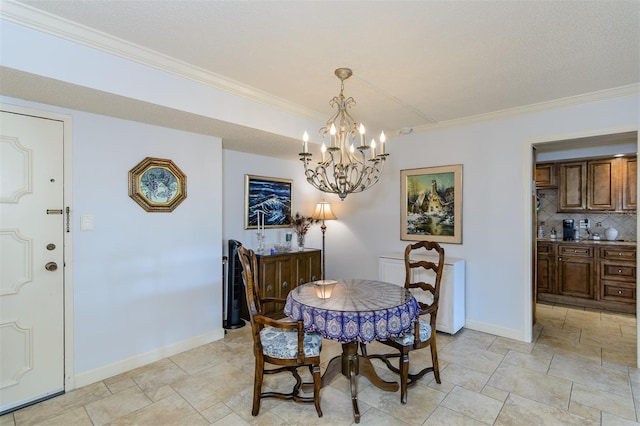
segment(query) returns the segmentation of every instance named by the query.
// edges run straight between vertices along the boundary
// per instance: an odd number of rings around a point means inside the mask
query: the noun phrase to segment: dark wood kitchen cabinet
[[[624,158],[611,158],[561,163],[558,164],[558,212],[581,213],[614,212],[636,211],[637,205],[637,157],[626,157]]]
[[[621,165],[622,179],[621,209],[624,211],[636,211],[637,207],[637,158],[635,157],[621,159],[622,167]]]
[[[273,297],[286,299],[289,292],[298,285],[319,279],[321,275],[321,251],[316,249],[307,249],[305,250],[271,255],[267,254],[257,255],[259,275],[260,297]],[[284,304],[271,302],[264,305],[264,311],[266,315],[281,319]]]
[[[549,293],[553,294],[557,293],[556,280],[556,244],[544,242],[538,242],[537,247],[537,289],[538,293]]]
[[[621,247],[600,247],[599,259],[600,297],[603,300],[633,305],[635,308],[636,292],[636,250],[631,248]]]
[[[558,249],[557,268],[558,294],[565,296],[593,299],[594,295],[595,261],[594,258],[594,247],[583,244],[579,245],[571,245],[559,244]]]
[[[586,187],[587,193],[587,209],[593,211],[613,211],[617,209],[618,205],[620,184],[619,169],[619,162],[615,159],[609,159],[593,160],[587,162],[587,183]]]
[[[558,212],[584,212],[587,206],[586,195],[587,173],[587,161],[580,161],[578,162],[559,163],[558,205]]]
[[[537,243],[537,300],[562,304],[628,313],[634,313],[636,301],[636,245],[629,243],[614,243],[586,241],[577,243],[544,240]]]
[[[542,189],[557,188],[557,163],[540,163],[536,165],[535,176],[537,189]]]

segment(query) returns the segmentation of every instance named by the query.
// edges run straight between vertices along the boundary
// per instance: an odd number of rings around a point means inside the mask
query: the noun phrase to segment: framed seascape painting
[[[291,215],[292,207],[293,180],[259,176],[245,175],[245,219],[244,221],[245,229],[257,229],[258,225],[265,228],[279,228],[288,227],[290,224],[288,219]],[[262,223],[258,223],[259,216]],[[265,215],[258,215],[263,212]]]
[[[462,240],[462,164],[455,165],[421,168],[417,169],[401,170],[401,239],[415,241],[425,240],[448,243],[461,244]]]

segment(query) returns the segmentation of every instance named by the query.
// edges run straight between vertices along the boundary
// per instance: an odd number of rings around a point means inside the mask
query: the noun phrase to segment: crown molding
[[[85,46],[162,71],[241,97],[260,104],[296,115],[310,120],[323,122],[324,118],[320,113],[301,106],[239,82],[178,60],[158,52],[129,42],[21,3],[10,0],[0,0],[0,18],[13,23]]]
[[[566,107],[631,96],[640,97],[640,84],[635,83],[629,85],[573,96],[558,99],[534,104],[466,117],[419,126],[413,128],[415,132],[425,132],[492,121],[548,111]]]
[[[149,49],[134,44],[21,3],[10,0],[0,0],[0,18],[4,20],[82,45],[205,85],[290,114],[313,121],[322,122],[327,118],[320,113],[277,97],[260,90]],[[537,113],[570,106],[629,96],[640,96],[640,83],[550,101],[456,119],[431,123],[413,127],[414,132],[424,132],[509,118],[527,114]]]

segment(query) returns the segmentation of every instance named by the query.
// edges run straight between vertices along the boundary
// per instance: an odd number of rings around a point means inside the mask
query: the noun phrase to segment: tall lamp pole
[[[321,229],[322,233],[322,279],[326,279],[325,270],[325,235],[326,229],[325,220],[333,220],[338,219],[332,211],[330,203],[323,201],[318,203],[312,217],[314,219],[322,221]]]

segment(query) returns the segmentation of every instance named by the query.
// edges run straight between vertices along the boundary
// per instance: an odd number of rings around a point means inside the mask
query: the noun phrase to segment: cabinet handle
[[[577,253],[577,250],[574,250],[574,253]]]
[[[299,280],[299,284],[304,284],[304,278],[300,278]]]
[[[562,260],[561,256],[560,258],[559,256],[558,261],[561,262]]]
[[[622,253],[620,251],[619,256],[622,256]]]
[[[288,286],[288,282],[286,281],[285,281],[282,283],[282,287],[285,288],[289,287]]]
[[[621,273],[623,271],[620,269],[619,268],[618,273]]]
[[[316,281],[316,277],[314,274],[311,278],[311,281]]]
[[[622,294],[622,291],[620,290],[618,290],[618,294]]]
[[[268,285],[267,288],[267,293],[271,293],[273,291],[273,287],[272,285]]]

